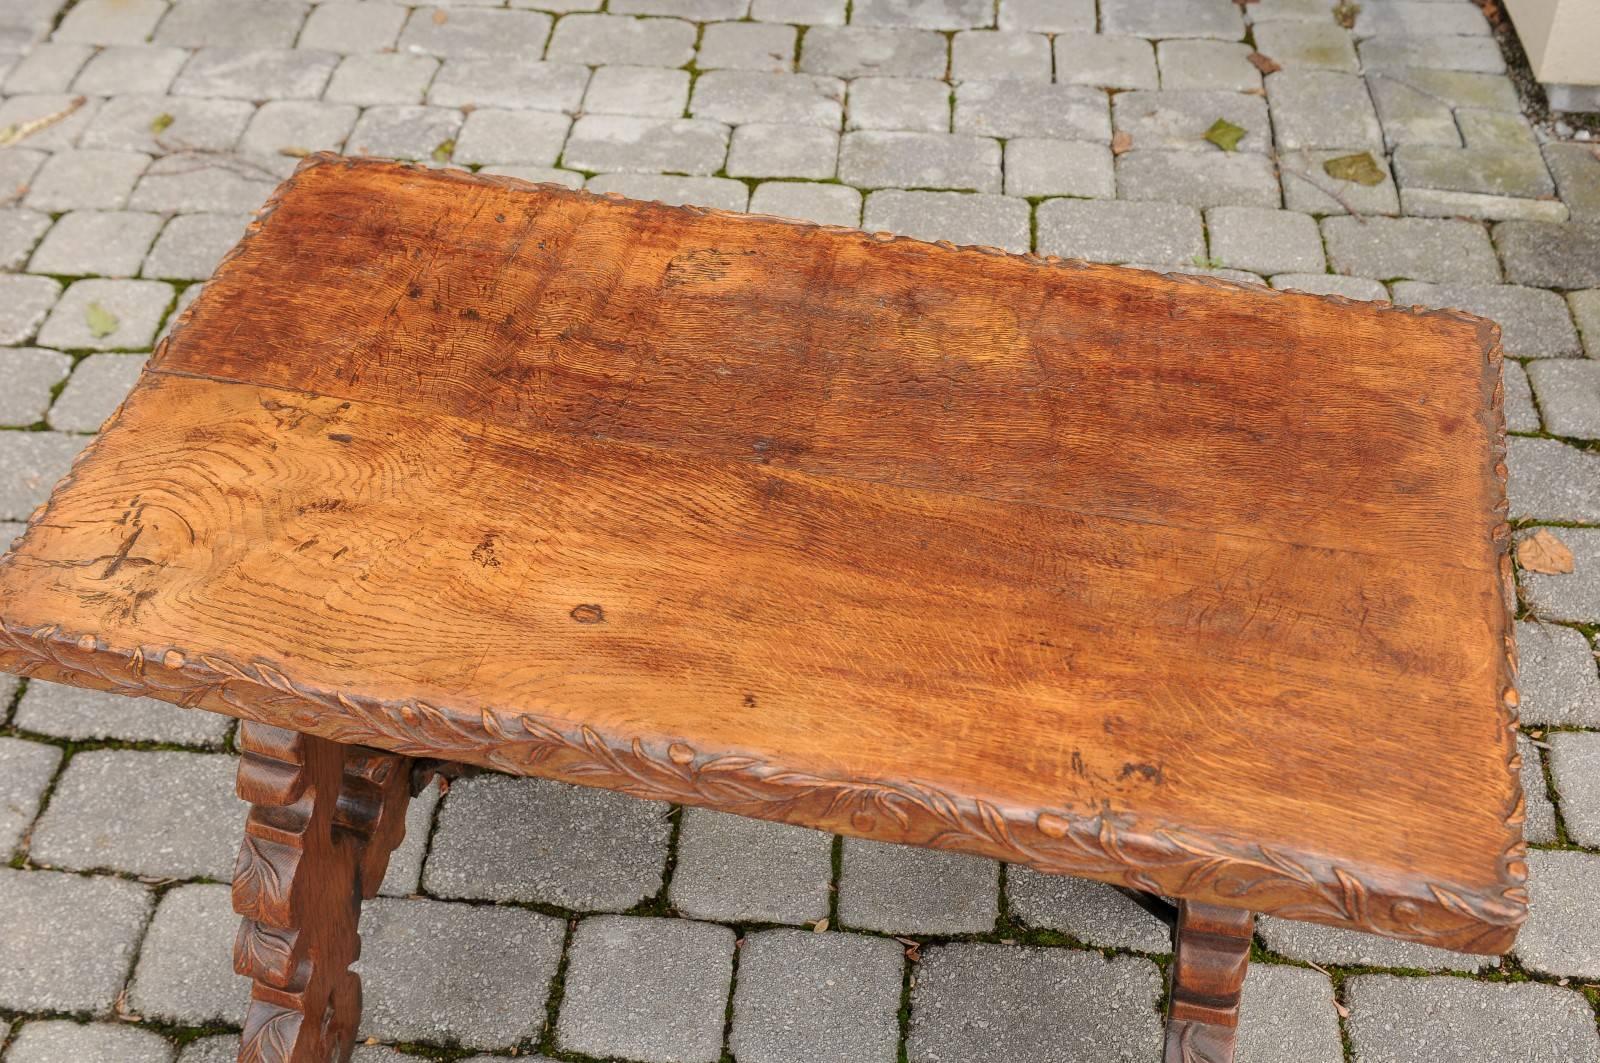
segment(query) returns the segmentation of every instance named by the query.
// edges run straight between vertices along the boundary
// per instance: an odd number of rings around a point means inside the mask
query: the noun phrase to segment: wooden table
[[[1167,1059],[1228,1060],[1255,911],[1480,953],[1505,951],[1525,913],[1497,334],[1477,319],[620,199],[395,164],[316,157],[282,186],[0,568],[0,665],[25,676],[159,698],[244,718],[239,794],[254,805],[235,877],[239,970],[255,979],[243,1053],[266,1061],[343,1058],[359,1013],[357,914],[401,836],[408,787],[447,761],[551,778],[877,839],[961,850],[1180,900]]]

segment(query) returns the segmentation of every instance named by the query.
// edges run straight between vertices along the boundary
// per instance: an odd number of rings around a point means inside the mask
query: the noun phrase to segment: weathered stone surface
[[[1522,598],[1532,615],[1540,619],[1581,623],[1600,622],[1600,528],[1557,528],[1549,530],[1570,548],[1574,556],[1574,571],[1566,574],[1544,574],[1523,570],[1520,585]],[[1516,534],[1516,542],[1534,533],[1535,529],[1526,529]],[[1516,441],[1521,444],[1550,441],[1521,438]],[[1585,473],[1593,470],[1593,465],[1585,467]]]
[[[244,822],[245,806],[233,793],[236,759],[225,755],[180,752],[104,749],[78,753],[68,763],[34,832],[30,852],[36,864],[75,870],[107,869],[157,877],[230,879]]]
[[[420,105],[423,101],[425,92],[440,67],[440,60],[430,56],[394,53],[346,56],[334,71],[324,95],[327,101],[367,106],[382,105]]]
[[[774,123],[751,123],[734,128],[725,170],[731,177],[787,177],[821,179],[833,178],[837,169],[839,134],[825,129]]]
[[[72,360],[59,352],[38,348],[0,348],[0,377],[7,386],[0,390],[0,424],[11,426],[28,426],[41,421],[52,400],[54,389],[69,374]]]
[[[943,77],[946,71],[947,41],[943,35],[929,30],[891,30],[856,26],[842,27],[823,26],[810,30],[802,43],[799,67],[804,72],[850,78],[865,76]]]
[[[451,160],[466,165],[491,163],[496,164],[553,165],[560,156],[571,121],[565,114],[547,111],[476,108],[466,118],[456,137]]]
[[[1037,251],[1042,254],[1115,263],[1141,262],[1163,264],[1188,263],[1205,252],[1200,213],[1192,207],[1171,204],[1055,199],[1037,207]]]
[[[1560,802],[1567,831],[1572,841],[1591,848],[1600,847],[1600,734],[1563,732],[1549,735],[1551,773]]]
[[[760,184],[750,198],[749,212],[796,218],[832,225],[860,226],[862,214],[862,196],[859,191],[842,185],[776,181],[770,181]]]
[[[1153,43],[1137,36],[1102,35],[1091,32],[1065,32],[1056,36],[1054,43],[1056,78],[1058,82],[1124,90],[1156,90],[1160,86]]]
[[[198,51],[183,68],[172,87],[173,95],[230,98],[245,100],[278,99],[313,99],[319,96],[339,61],[338,54],[295,49],[235,48],[209,48]]]
[[[74,105],[75,97],[67,94],[49,93],[29,93],[7,97],[0,101],[0,129],[21,125],[57,115]],[[101,100],[90,100],[68,116],[32,133],[25,141],[27,149],[53,151],[79,146],[79,137],[91,123],[100,108]],[[101,145],[82,143],[83,147],[96,147]]]
[[[1353,74],[1360,70],[1354,45],[1348,33],[1331,21],[1273,20],[1261,23],[1253,28],[1256,50],[1272,59],[1287,71],[1325,70]]]
[[[1543,146],[1544,158],[1555,181],[1562,202],[1567,205],[1572,220],[1586,222],[1600,222],[1600,156],[1595,155],[1595,145],[1575,143],[1550,143]]]
[[[1518,688],[1521,696],[1520,714],[1524,724],[1534,724],[1600,727],[1600,683],[1594,653],[1583,633],[1573,628],[1518,620],[1516,630],[1519,658]]]
[[[746,209],[750,194],[745,184],[728,178],[710,177],[691,177],[639,174],[602,174],[590,179],[586,186],[589,191],[598,193],[617,192],[630,198],[655,201],[675,205],[690,204],[740,212]]]
[[[1001,191],[1001,148],[997,141],[984,137],[950,134],[874,131],[847,132],[842,140],[838,174],[845,183],[864,188],[933,188],[993,192]]]
[[[88,95],[139,94],[166,94],[190,53],[182,48],[136,45],[106,47],[90,58],[72,86],[74,91]]]
[[[443,803],[423,879],[427,891],[442,897],[532,901],[589,911],[622,911],[657,893],[661,887],[670,830],[666,806],[616,793],[543,780],[485,776],[459,780]],[[606,837],[603,847],[584,843],[585,838]]]
[[[688,71],[654,67],[626,66],[601,67],[589,81],[586,92],[580,79],[576,81],[584,112],[661,117],[679,117],[688,105],[690,77]],[[560,64],[560,68],[581,71],[585,68]]]
[[[1115,161],[1118,192],[1126,200],[1182,203],[1199,207],[1232,206],[1274,208],[1280,203],[1279,183],[1275,169],[1268,157],[1254,153],[1206,153],[1182,151],[1144,151],[1135,149],[1118,156]]]
[[[73,740],[98,740],[145,741],[219,748],[232,726],[232,718],[200,709],[184,708],[150,698],[133,698],[34,679],[18,704],[15,723],[22,730]],[[113,358],[139,362],[135,356],[97,355],[91,358]]]
[[[965,1063],[972,1060],[1072,1060],[1076,1063],[1098,1063],[1158,1057],[1163,1037],[1157,1005],[1162,989],[1161,973],[1150,960],[1121,956],[1109,960],[1095,953],[984,944],[950,944],[925,948],[911,996],[912,1009],[907,1057],[912,1063]]]
[[[1399,278],[1444,282],[1497,283],[1501,274],[1486,232],[1481,225],[1463,221],[1414,219],[1369,218],[1365,219],[1343,216],[1324,219],[1322,228],[1331,267],[1337,272],[1388,279]]]
[[[620,64],[678,67],[688,62],[693,58],[696,29],[691,23],[673,19],[644,20],[597,14],[576,14],[563,17],[552,36],[545,58],[549,60],[589,65]]]
[[[298,47],[341,53],[381,52],[394,46],[408,13],[401,6],[367,0],[334,0],[314,6],[296,41]]]
[[[1388,291],[1381,282],[1364,278],[1349,277],[1337,274],[1299,274],[1290,273],[1276,275],[1271,278],[1273,288],[1288,289],[1321,295],[1334,295],[1365,301],[1389,301]]]
[[[1553,439],[1514,437],[1508,440],[1508,450],[1510,514],[1513,519],[1528,518],[1562,521],[1600,522],[1600,458]]]
[[[760,21],[789,23],[813,26],[836,26],[845,24],[847,8],[846,0],[752,0],[750,18]]]
[[[313,151],[338,151],[342,149],[357,120],[358,110],[354,105],[304,100],[283,100],[264,103],[252,118],[239,142],[239,150],[246,154],[299,156]]]
[[[1427,0],[1386,0],[1362,7],[1356,18],[1354,32],[1357,37],[1424,35],[1488,36],[1491,32],[1488,21],[1476,7],[1454,4],[1436,6]]]
[[[1168,90],[1190,90],[1246,92],[1261,90],[1262,74],[1247,58],[1253,50],[1249,45],[1237,42],[1209,40],[1167,40],[1156,47],[1162,88]]]
[[[0,1006],[13,1011],[108,1014],[127,976],[153,903],[148,887],[118,878],[81,876],[56,872],[0,868]]]
[[[893,934],[937,934],[984,933],[993,930],[998,912],[999,865],[991,860],[967,854],[917,848],[849,838],[844,842],[843,869],[839,885],[838,916],[842,925]]]
[[[1225,0],[1101,0],[1101,28],[1108,33],[1120,33],[1160,39],[1179,37],[1197,37],[1236,41],[1244,36],[1242,19],[1238,7]]]
[[[1394,286],[1394,295],[1396,303],[1436,307],[1453,307],[1494,320],[1501,327],[1503,349],[1508,356],[1528,358],[1573,357],[1582,353],[1565,301],[1556,293],[1513,285],[1439,285],[1403,280]]]
[[[611,0],[607,9],[621,14],[638,15],[657,15],[676,16],[697,21],[709,21],[721,19],[738,19],[744,17],[749,7],[749,0]]]
[[[1049,137],[1059,139],[1109,142],[1111,126],[1104,93],[1082,86],[990,81],[961,84],[955,91],[954,128],[957,133],[1001,137]]]
[[[1600,358],[1600,288],[1583,291],[1575,291],[1567,293],[1567,301],[1579,333],[1589,357]]]
[[[168,5],[162,0],[82,0],[70,9],[52,35],[53,40],[99,45],[136,44],[145,41],[168,10]]]
[[[61,284],[50,278],[0,275],[0,344],[22,344],[32,338],[62,290]]]
[[[0,863],[8,861],[34,820],[44,791],[53,777],[62,755],[59,748],[43,743],[8,737],[0,737]]]
[[[839,127],[845,94],[845,83],[834,77],[737,71],[714,71],[701,75],[696,81],[690,108],[693,115],[729,123],[766,122],[813,126],[834,130]],[[948,106],[946,102],[946,124],[948,120]]]
[[[230,887],[222,884],[192,884],[179,886],[164,895],[144,939],[128,994],[128,1005],[150,1019],[184,1025],[241,1024],[249,999],[249,980],[233,972],[231,954],[240,919],[232,909]]]
[[[998,27],[1004,30],[1023,30],[1048,33],[1077,32],[1093,32],[1096,27],[1096,10],[1094,0],[1000,0]]]
[[[1361,42],[1357,49],[1363,68],[1369,72],[1418,67],[1493,74],[1504,74],[1506,66],[1497,44],[1492,37],[1448,37],[1432,35],[1371,38]]]
[[[1266,87],[1278,147],[1285,152],[1327,149],[1382,149],[1384,144],[1381,128],[1365,83],[1360,77],[1324,70],[1297,71],[1285,70],[1268,76]]]
[[[775,72],[786,72],[793,68],[797,33],[793,27],[753,22],[726,22],[707,25],[703,30],[697,53],[696,65],[702,70],[735,69]]]
[[[675,910],[694,918],[740,923],[810,923],[828,916],[831,891],[833,839],[815,830],[691,808],[684,810],[674,873],[668,895]]]
[[[126,277],[134,275],[163,224],[163,219],[154,213],[114,210],[76,210],[61,217],[44,237],[29,260],[28,268],[33,272],[63,275],[83,275],[96,274],[113,277]]]
[[[1507,221],[1496,226],[1494,233],[1495,244],[1505,264],[1507,279],[1513,283],[1542,287],[1568,289],[1600,287],[1600,223],[1552,224],[1522,221]]]
[[[1600,926],[1593,918],[1593,898],[1600,893],[1600,856],[1582,852],[1537,850],[1528,853],[1529,877],[1529,917],[1518,936],[1514,952],[1528,970],[1554,976],[1593,980],[1600,976]]]
[[[259,4],[251,0],[178,0],[161,21],[154,35],[155,43],[189,48],[220,47],[252,47],[289,48],[294,42],[306,15],[307,8],[298,3]]]
[[[1271,129],[1266,102],[1259,97],[1240,93],[1210,92],[1154,92],[1133,91],[1117,94],[1112,101],[1113,123],[1117,131],[1129,134],[1134,149],[1191,150],[1220,155],[1220,149],[1204,137],[1218,119],[1223,119],[1247,131],[1237,144],[1237,151],[1263,153],[1271,149]]]
[[[25,1022],[20,1028],[7,1053],[7,1063],[84,1063],[97,1060],[114,1061],[118,1063],[170,1063],[174,1055],[173,1045],[153,1031],[121,1024],[101,1023],[81,1024],[67,1020]]]
[[[691,174],[711,174],[722,168],[726,157],[729,131],[722,123],[703,119],[657,119],[612,115],[585,115],[573,124],[562,159],[564,166],[585,170],[612,172],[671,172]]]
[[[1528,374],[1547,430],[1554,435],[1585,439],[1600,439],[1600,362],[1586,359],[1548,359],[1530,363]]]
[[[1591,1013],[1580,995],[1569,990],[1530,983],[1480,984],[1457,978],[1416,978],[1365,974],[1347,981],[1345,991],[1351,1014],[1347,1024],[1359,1063],[1440,1063],[1444,1060],[1576,1060],[1593,1056],[1600,1048]]]
[[[1555,805],[1551,800],[1544,772],[1544,764],[1539,747],[1525,735],[1518,734],[1518,748],[1522,761],[1520,777],[1525,797],[1525,815],[1522,834],[1527,842],[1538,844],[1554,844],[1557,840]]]
[[[383,156],[404,159],[429,159],[440,153],[448,158],[463,121],[461,112],[452,108],[413,106],[374,106],[366,109],[348,138],[349,150],[354,154]]]
[[[1030,249],[1030,211],[1027,203],[1014,197],[964,193],[885,190],[874,192],[867,197],[862,227],[870,231],[889,231],[926,240],[946,240],[958,244],[996,247],[1019,253]]]
[[[1112,154],[1108,147],[1099,144],[1035,138],[1014,138],[1005,145],[1004,188],[1007,195],[1028,197],[1065,196],[1111,198],[1116,194],[1116,180]]]
[[[1265,916],[1257,920],[1257,933],[1268,949],[1288,958],[1312,963],[1428,970],[1476,971],[1494,967],[1498,962],[1495,957],[1450,951],[1413,942],[1399,941],[1353,930]]]
[[[1046,874],[1018,865],[1007,869],[1007,898],[1013,916],[1030,926],[1063,932],[1090,946],[1121,948],[1160,954],[1172,951],[1171,931],[1166,924],[1117,889],[1106,884],[1068,876]]]
[[[1477,218],[1489,221],[1509,220],[1558,223],[1567,220],[1568,214],[1565,205],[1553,199],[1538,199],[1412,186],[1401,188],[1400,196],[1403,213],[1418,217]]]
[[[66,474],[73,460],[86,442],[83,437],[54,432],[6,432],[0,435],[0,519],[11,521],[26,520],[37,506],[43,503],[57,482]]]
[[[272,170],[271,164],[279,160],[253,160],[227,155],[208,156],[197,158],[175,155],[156,159],[141,179],[130,199],[130,208],[162,212],[243,212],[257,209],[280,180],[292,171],[295,160],[283,157],[279,171]]]
[[[1401,185],[1485,195],[1533,198],[1554,195],[1554,185],[1536,148],[1530,147],[1495,149],[1442,147],[1425,145],[1402,145],[1394,152],[1394,167]]]
[[[1320,271],[1325,267],[1321,236],[1316,223],[1310,216],[1288,211],[1240,206],[1217,206],[1206,212],[1209,235],[1210,257],[1224,266],[1268,274]]]
[[[1291,210],[1313,214],[1344,214],[1353,211],[1359,215],[1400,213],[1399,195],[1385,155],[1380,152],[1367,152],[1383,175],[1382,182],[1371,186],[1332,177],[1325,167],[1326,162],[1360,153],[1352,150],[1335,149],[1318,151],[1284,153],[1279,156],[1279,168],[1286,207]]]
[[[162,231],[146,257],[140,271],[144,277],[183,280],[201,280],[209,278],[225,253],[241,239],[252,215],[241,213],[201,213],[183,215],[173,218]]]
[[[32,210],[14,209],[0,209],[0,270],[13,271],[21,268],[40,239],[51,225],[51,219],[47,214]],[[24,185],[25,181],[18,181],[18,186]],[[0,183],[0,189],[8,185]]]
[[[1503,364],[1504,402],[1504,414],[1508,430],[1512,432],[1538,432],[1541,424],[1533,399],[1531,387],[1525,370],[1520,363],[1507,359]]]
[[[951,76],[956,81],[981,80],[1020,80],[1050,82],[1052,77],[1051,41],[1042,34],[1018,31],[968,30],[956,34],[952,41]]]
[[[1317,971],[1284,965],[1253,963],[1247,972],[1240,1005],[1238,1063],[1343,1063],[1344,1055],[1332,984],[1329,976]]]
[[[201,152],[223,152],[235,146],[255,108],[251,103],[241,100],[188,98],[177,96],[140,96],[117,96],[101,107],[83,132],[81,147],[85,148],[144,152],[150,154],[166,152],[176,147]]]
[[[74,282],[63,295],[39,332],[39,343],[58,349],[130,350],[148,349],[157,327],[172,301],[173,291],[170,285],[158,281],[85,279]],[[87,319],[90,305],[97,305],[116,319],[116,327],[106,335],[96,336]]]
[[[1386,145],[1392,148],[1398,145],[1432,145],[1453,148],[1462,148],[1463,142],[1453,109],[1448,101],[1435,94],[1420,89],[1395,76],[1383,73],[1377,73],[1368,78],[1368,85],[1383,131]]]
[[[939,30],[957,30],[992,26],[994,22],[994,6],[986,0],[855,0],[851,10],[851,22],[865,26],[910,27]]]
[[[808,1063],[815,1060],[848,1060],[852,1063],[895,1063],[898,1053],[900,1005],[904,959],[902,947],[894,941],[866,936],[774,930],[750,935],[741,946],[738,984],[734,996],[730,1048],[740,1063]]]
[[[414,8],[398,40],[401,51],[447,58],[525,60],[539,57],[550,34],[551,16],[538,12],[455,7],[451,8]],[[575,15],[561,21],[568,43],[593,25],[585,20],[607,16]],[[559,34],[550,40],[549,60],[570,58]],[[665,24],[659,27],[663,50],[672,49],[670,28]],[[602,50],[587,61],[600,62],[625,61]],[[634,26],[636,20],[612,19],[603,24],[612,33],[624,23]],[[441,10],[446,18],[434,17]],[[688,54],[677,62],[687,61]]]
[[[55,153],[49,157],[29,182],[25,205],[35,210],[56,213],[87,208],[115,210],[125,207],[134,186],[151,161],[149,156],[141,152],[112,150],[74,149]]]
[[[952,120],[951,89],[945,82],[933,79],[912,78],[862,77],[849,83],[847,129],[870,129],[939,132],[949,132]]]
[[[721,1057],[724,1016],[732,975],[735,934],[725,927],[683,920],[598,916],[582,921],[573,935],[556,1035],[562,1050],[597,1056],[621,1056],[650,1063],[715,1063]]]
[[[421,1041],[503,1051],[538,1035],[545,1022],[545,1005],[561,953],[565,927],[561,920],[516,907],[463,905],[423,899],[380,898],[364,903],[361,922],[364,1007],[358,1036],[397,1042]]]
[[[436,807],[441,796],[439,780],[435,780],[412,799],[407,808],[405,833],[401,843],[391,855],[379,893],[384,896],[403,897],[418,893],[423,865]]]

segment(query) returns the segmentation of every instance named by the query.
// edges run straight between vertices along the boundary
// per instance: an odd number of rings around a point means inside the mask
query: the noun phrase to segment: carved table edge
[[[1083,876],[1168,896],[1356,929],[1466,952],[1503,953],[1527,914],[1521,790],[1506,810],[1507,836],[1497,888],[1487,891],[1362,874],[1319,857],[1147,822],[1109,809],[1089,816],[1067,811],[1009,808],[922,784],[825,777],[736,753],[697,750],[680,741],[608,735],[522,712],[454,710],[414,700],[396,701],[306,687],[265,661],[242,663],[214,654],[192,654],[177,648],[117,649],[55,627],[25,628],[0,620],[0,670],[120,693],[151,697],[413,757],[441,758],[519,775],[532,775],[853,835],[979,854],[1047,872]]]

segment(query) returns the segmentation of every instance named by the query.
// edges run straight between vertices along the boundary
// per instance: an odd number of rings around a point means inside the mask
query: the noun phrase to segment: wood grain
[[[1165,1037],[1164,1063],[1234,1063],[1241,996],[1248,968],[1254,919],[1249,911],[1180,902],[1175,930],[1172,981]]]
[[[890,840],[946,846],[1190,898],[1479,951],[1503,951],[1525,912],[1506,606],[1497,346],[1473,319],[1363,306],[594,197],[380,165],[325,162],[300,171],[158,354],[152,369],[0,568],[0,666],[47,678],[146,694],[418,757],[441,757]]]

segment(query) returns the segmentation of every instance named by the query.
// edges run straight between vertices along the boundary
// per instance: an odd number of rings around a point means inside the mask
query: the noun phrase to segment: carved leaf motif
[[[235,867],[232,889],[235,910],[245,917],[280,922],[290,906],[289,885],[293,880],[300,854],[289,848],[267,840],[257,838],[247,833],[242,841]]]
[[[239,1063],[289,1063],[302,1023],[302,1016],[295,1012],[257,1001],[252,1001],[238,1056]],[[270,1015],[259,1017],[265,1011],[271,1011]]]

